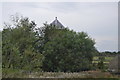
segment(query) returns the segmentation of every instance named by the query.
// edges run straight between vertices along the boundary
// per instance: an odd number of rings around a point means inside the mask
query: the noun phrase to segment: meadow
[[[22,70],[14,70],[6,69],[8,70],[3,70],[4,73],[2,74],[3,78],[116,78],[120,77],[119,75],[115,75],[108,72],[103,72],[99,70],[95,71],[89,71],[75,72],[71,73],[73,72],[68,73],[67,71],[67,73],[63,72],[33,72],[29,73],[25,72],[22,72]],[[8,74],[5,74],[6,73]]]

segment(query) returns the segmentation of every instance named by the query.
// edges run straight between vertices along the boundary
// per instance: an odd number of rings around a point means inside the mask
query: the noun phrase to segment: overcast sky
[[[74,30],[75,31],[79,32],[83,31],[88,33],[88,35],[94,39],[95,39],[96,43],[96,45],[95,45],[99,52],[100,51],[117,51],[118,49],[118,3],[116,2],[49,2],[51,3],[45,2],[37,2],[33,3],[27,2],[22,3],[18,2],[14,3],[10,2],[6,3],[3,3],[2,6],[2,16],[1,15],[0,18],[2,17],[2,23],[3,22],[9,22],[10,20],[10,15],[13,15],[17,13],[26,17],[28,17],[32,20],[33,20],[37,23],[37,27],[40,27],[44,25],[42,24],[46,22],[50,23],[56,18],[54,17],[58,17],[58,19],[64,26]],[[2,28],[2,27],[0,28],[1,30]]]

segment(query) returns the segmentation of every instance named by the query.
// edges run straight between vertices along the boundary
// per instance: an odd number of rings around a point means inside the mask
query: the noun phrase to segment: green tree
[[[2,34],[2,52],[3,50],[2,55],[3,62],[1,63],[3,63],[2,67],[4,68],[21,69],[29,71],[34,70],[39,70],[42,68],[40,68],[42,64],[43,55],[40,53],[39,53],[38,49],[36,49],[37,44],[39,44],[38,39],[39,41],[39,36],[37,32],[35,31],[35,27],[36,25],[34,21],[30,21],[29,19],[25,17],[26,18],[20,17],[16,17],[18,18],[13,18],[13,22],[14,22],[12,25],[13,27],[6,25],[4,26],[7,27],[3,29]]]
[[[44,46],[43,53],[43,54],[45,57],[44,61],[43,62],[43,70],[46,71],[55,71],[59,72],[57,71],[71,72],[75,72],[79,71],[88,70],[91,68],[92,62],[92,61],[94,54],[93,54],[96,50],[94,46],[95,43],[94,40],[91,39],[86,33],[82,32],[78,32],[78,33],[68,29],[57,29],[51,26],[47,25],[48,28],[45,29],[49,29],[45,31],[45,36],[43,37],[47,38],[47,40]],[[50,34],[47,34],[48,33]]]
[[[104,65],[105,57],[103,56],[99,56],[98,68],[102,70],[105,69],[105,65],[104,67],[105,63]]]

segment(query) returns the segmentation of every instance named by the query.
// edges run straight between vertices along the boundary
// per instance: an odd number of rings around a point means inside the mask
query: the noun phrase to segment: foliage
[[[3,63],[2,68],[21,69],[29,71],[36,69],[40,69],[40,68],[42,64],[42,58],[43,58],[42,54],[37,51],[37,49],[35,49],[35,42],[40,38],[37,36],[37,32],[34,31],[36,25],[34,21],[31,21],[27,18],[19,18],[17,17],[16,23],[14,20],[15,24],[13,22],[13,27],[9,26],[8,28],[7,25],[5,25],[7,28],[3,29],[2,34],[2,52],[3,50],[2,55],[2,59]]]
[[[51,26],[48,25],[46,26],[50,28],[46,28],[45,35],[45,39],[46,43],[45,43],[43,51],[43,56],[44,54],[45,58],[43,62],[43,68],[41,68],[45,71],[51,71],[55,72],[56,70],[56,72],[60,71],[69,72],[76,72],[85,70],[89,70],[91,66],[93,56],[94,56],[93,54],[96,50],[94,46],[95,43],[94,40],[91,39],[86,33],[82,32],[77,32],[79,33],[70,30],[68,29],[57,29]]]
[[[104,68],[104,60],[106,59],[102,56],[99,57],[98,68],[103,70]]]
[[[103,52],[99,52],[99,56],[111,57],[112,55],[112,57],[118,55],[116,54],[120,54],[119,50],[118,52],[116,52],[105,51]]]
[[[77,72],[81,71],[90,70],[92,66],[93,68],[92,62],[93,58],[95,55],[96,53],[98,56],[98,53],[95,47],[94,48],[95,42],[92,38],[89,37],[87,33],[83,32],[76,32],[67,28],[61,29],[57,29],[57,27],[49,25],[50,24],[44,24],[44,26],[40,28],[36,28],[36,24],[34,21],[30,21],[29,18],[17,17],[13,17],[12,22],[13,20],[13,24],[10,25],[6,24],[5,23],[5,27],[2,32],[2,52],[2,62],[3,60],[2,68],[7,69],[16,70],[16,69],[30,72],[33,71],[44,71],[63,72]]]
[[[103,52],[98,52],[94,46],[95,45],[95,41],[91,38],[89,37],[87,33],[83,32],[76,32],[67,28],[62,29],[58,29],[57,26],[53,26],[48,24],[44,24],[44,26],[39,28],[36,28],[36,24],[34,21],[30,21],[29,18],[24,17],[12,16],[12,18],[13,24],[9,25],[7,24],[6,23],[2,32],[0,30],[0,41],[2,37],[0,48],[2,47],[2,57],[2,59],[3,77],[25,77],[29,77],[28,73],[29,74],[33,74],[32,73],[36,74],[40,76],[44,75],[45,77],[49,75],[59,76],[60,74],[65,75],[66,73],[63,74],[63,72],[68,72],[68,74],[70,73],[70,76],[73,75],[76,77],[78,73],[75,74],[75,75],[69,72],[78,72],[83,71],[88,72],[85,70],[95,70],[99,68],[99,69],[104,70],[104,69],[106,65],[103,63],[108,62],[115,56],[115,55],[120,53],[120,51],[118,52],[111,52],[107,51]],[[119,61],[118,58],[112,60],[111,63],[119,63],[116,61]],[[104,75],[104,74],[97,72],[92,72],[99,77],[102,77],[97,75],[101,74]],[[109,67],[112,68],[117,66],[115,65],[119,65],[120,64],[115,64]],[[113,76],[109,74],[105,74],[108,78],[108,76],[112,77]],[[53,74],[53,72],[58,72],[58,74]],[[84,77],[94,77],[88,75]],[[42,71],[46,71],[47,72],[42,72]],[[120,66],[117,67],[118,69]],[[97,67],[96,65],[97,62]],[[50,70],[50,75],[49,73]],[[65,76],[68,77],[67,75]]]

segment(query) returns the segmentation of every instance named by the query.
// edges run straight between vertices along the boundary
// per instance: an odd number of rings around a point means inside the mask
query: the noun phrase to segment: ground
[[[57,72],[30,72],[32,73],[28,72],[24,72],[20,70],[12,70],[12,71],[8,69],[6,70],[7,71],[3,70],[4,73],[2,75],[3,78],[116,78],[120,77],[120,76],[112,74],[109,72],[103,72],[99,70],[93,71],[89,71],[75,72],[71,73]],[[6,75],[5,73],[6,71]]]

